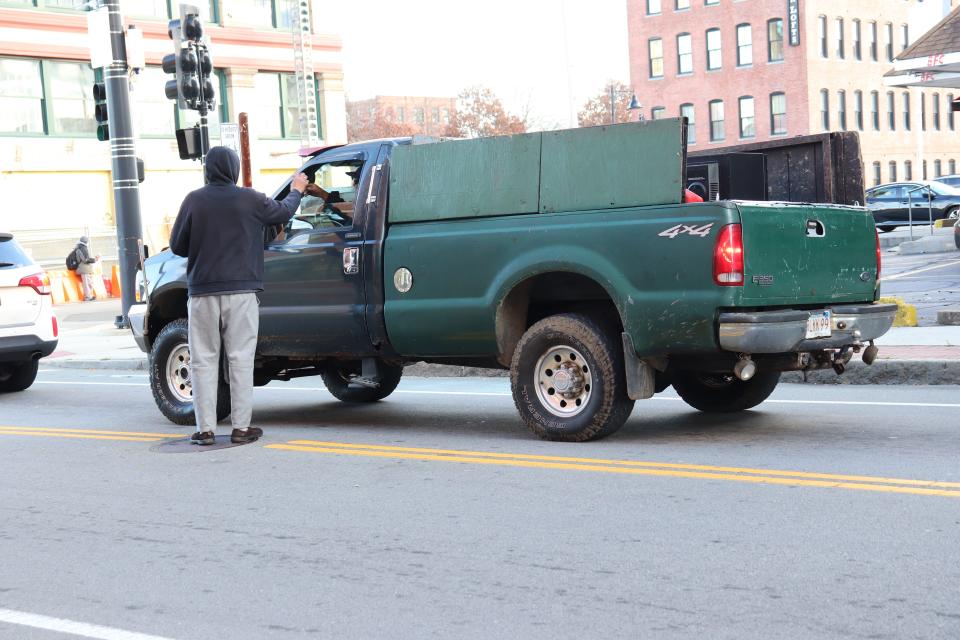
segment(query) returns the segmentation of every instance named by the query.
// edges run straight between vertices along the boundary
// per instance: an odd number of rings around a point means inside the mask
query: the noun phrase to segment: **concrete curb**
[[[948,360],[878,360],[870,367],[857,360],[849,363],[844,374],[839,376],[831,370],[808,372],[806,384],[889,385],[960,385],[960,361]],[[509,371],[459,366],[418,363],[405,367],[405,377],[509,377]],[[148,370],[148,360],[144,358],[115,360],[104,359],[96,360],[40,360],[41,367],[68,369],[141,371]],[[783,374],[781,381],[787,383],[805,383],[801,372],[788,372]]]

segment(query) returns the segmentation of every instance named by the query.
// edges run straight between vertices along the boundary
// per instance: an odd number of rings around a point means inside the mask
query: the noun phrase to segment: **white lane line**
[[[804,400],[768,399],[763,404],[835,405],[844,406],[876,406],[899,407],[935,408],[960,408],[960,403],[889,402],[822,400]],[[454,396],[509,397],[513,395],[508,392],[477,392],[455,391],[407,390],[396,390],[395,394]],[[141,383],[74,382],[48,381],[38,381],[33,384],[71,385],[126,386],[136,386],[145,387],[150,385]],[[257,387],[257,391],[308,392],[320,392],[329,393],[324,387],[278,387]],[[655,397],[651,400],[666,401],[682,401],[677,397]]]
[[[926,267],[882,277],[880,281],[886,281],[898,279],[932,270],[943,268],[960,264],[960,260],[956,260],[940,264]]]
[[[107,640],[172,640],[167,638],[108,627],[30,613],[6,609],[0,609],[0,621],[23,626],[54,631],[77,636]]]

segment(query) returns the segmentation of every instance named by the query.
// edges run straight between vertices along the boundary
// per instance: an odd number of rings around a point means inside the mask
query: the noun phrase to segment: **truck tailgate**
[[[824,304],[873,301],[878,290],[876,240],[874,221],[870,213],[861,208],[830,205],[803,205],[779,203],[739,203],[745,260],[743,299],[744,305]]]

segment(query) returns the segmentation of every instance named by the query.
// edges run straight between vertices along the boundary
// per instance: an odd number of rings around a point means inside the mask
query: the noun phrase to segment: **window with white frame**
[[[737,40],[737,66],[747,66],[752,65],[753,60],[752,55],[752,30],[750,24],[742,24],[737,26],[736,30]]]
[[[743,96],[738,99],[739,105],[740,138],[752,138],[756,136],[755,123],[755,111],[754,98],[751,96]]]
[[[784,57],[783,32],[783,20],[778,18],[769,20],[767,24],[768,40],[768,62],[782,61]]]
[[[770,95],[771,131],[771,135],[783,135],[787,133],[786,98],[784,92],[775,92]]]
[[[663,77],[663,44],[661,38],[653,38],[648,41],[649,61],[649,77],[654,78]]]
[[[722,141],[725,137],[724,114],[724,105],[722,100],[714,100],[709,103],[710,125],[710,137],[711,141]]]
[[[721,33],[719,29],[715,28],[706,31],[707,65],[707,70],[713,70],[720,69],[722,65],[722,44]]]
[[[688,32],[677,35],[678,74],[688,74],[693,72],[692,36]]]
[[[44,134],[43,95],[43,87],[39,60],[12,58],[0,58],[0,112],[4,113],[0,121],[0,132],[18,134]]]
[[[695,106],[691,103],[685,103],[680,106],[680,115],[687,119],[687,140],[688,144],[694,144],[696,140],[695,113]]]

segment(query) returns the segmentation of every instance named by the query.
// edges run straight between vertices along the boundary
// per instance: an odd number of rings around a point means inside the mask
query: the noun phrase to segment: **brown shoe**
[[[237,444],[249,443],[257,440],[261,437],[263,433],[262,429],[254,427],[250,427],[246,429],[233,429],[231,436],[231,442]]]
[[[205,446],[215,444],[215,434],[211,431],[201,432],[197,431],[191,437],[191,441],[193,444]]]

